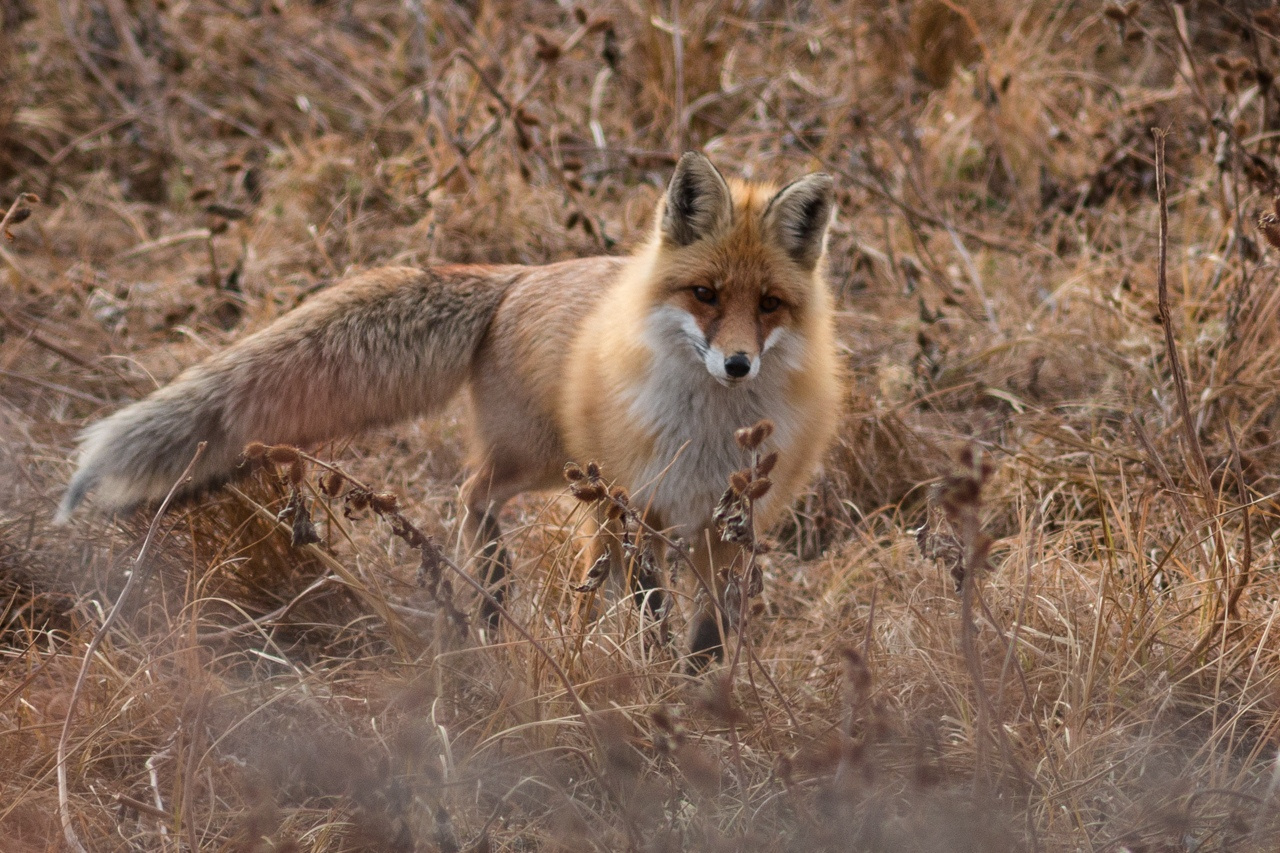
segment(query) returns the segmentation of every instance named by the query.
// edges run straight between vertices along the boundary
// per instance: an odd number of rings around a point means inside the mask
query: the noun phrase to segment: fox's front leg
[[[637,525],[610,512],[611,503],[603,501],[596,505],[589,520],[590,538],[584,551],[582,576],[590,589],[607,583],[614,591],[631,595],[635,603],[647,616],[658,619],[665,610],[666,594],[658,556],[654,549],[654,541],[647,531],[659,529],[657,519],[646,519]],[[587,613],[588,618],[594,618],[597,613]]]
[[[585,523],[589,530],[588,544],[583,554],[583,578],[587,584],[594,585],[597,580],[609,579],[614,583],[620,582],[625,572],[625,565],[623,545],[623,525],[621,519],[609,517],[607,501],[602,501],[593,508],[590,519]]]
[[[690,559],[697,576],[696,611],[689,628],[689,652],[692,665],[699,669],[714,661],[723,660],[723,642],[731,620],[737,614],[722,614],[724,595],[724,577],[731,572],[740,570],[745,562],[745,552],[739,544],[723,542],[714,530],[701,530]]]

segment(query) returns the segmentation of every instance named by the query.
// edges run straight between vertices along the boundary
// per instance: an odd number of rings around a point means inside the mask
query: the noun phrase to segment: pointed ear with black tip
[[[821,258],[825,245],[825,239],[834,206],[834,183],[832,177],[824,173],[814,173],[799,179],[781,189],[768,204],[764,215],[765,227],[794,261],[806,270],[812,270]]]
[[[680,158],[667,190],[661,224],[662,238],[678,246],[685,246],[717,233],[732,222],[732,205],[730,191],[724,179],[706,157],[694,152],[687,152]]]

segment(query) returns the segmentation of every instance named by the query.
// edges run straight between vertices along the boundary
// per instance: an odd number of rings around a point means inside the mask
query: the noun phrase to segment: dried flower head
[[[1262,232],[1265,239],[1272,247],[1280,248],[1280,216],[1272,212],[1265,212],[1258,217],[1258,227]]]
[[[368,489],[361,487],[353,487],[348,492],[346,496],[344,510],[344,516],[351,518],[353,513],[366,509],[369,505],[372,494]]]
[[[387,492],[373,494],[369,500],[370,505],[374,511],[380,514],[394,513],[398,510],[399,503],[396,494]]]
[[[620,518],[626,513],[629,502],[629,495],[625,488],[616,485],[608,490],[608,496],[610,500],[607,510],[607,517],[612,520]]]
[[[277,465],[290,465],[300,460],[299,452],[295,448],[285,445],[276,445],[267,448],[267,458],[273,463]]]
[[[660,753],[670,754],[680,747],[685,737],[685,730],[679,719],[677,710],[661,706],[650,715],[655,728],[653,739],[655,749]]]
[[[608,485],[602,480],[600,466],[594,462],[589,462],[586,467],[585,472],[572,462],[565,466],[565,476],[570,482],[570,491],[573,496],[583,502],[592,503],[602,500],[609,495]]]
[[[774,430],[774,424],[765,418],[751,426],[738,429],[735,433],[735,438],[740,447],[746,450],[756,450],[766,440],[771,436]]]
[[[319,479],[319,483],[322,493],[332,498],[339,496],[347,480],[342,473],[336,470],[330,470],[323,473]]]
[[[571,494],[579,500],[588,503],[594,503],[606,497],[608,493],[606,485],[597,478],[593,478],[573,483],[570,488]]]
[[[743,491],[743,495],[748,499],[754,502],[760,500],[769,490],[772,484],[771,480],[766,477],[760,477],[748,483],[746,487]]]

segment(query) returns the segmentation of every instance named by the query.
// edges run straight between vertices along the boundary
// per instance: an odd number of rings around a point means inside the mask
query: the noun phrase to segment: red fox
[[[835,349],[833,308],[824,276],[826,234],[834,208],[832,178],[813,173],[781,188],[727,182],[704,155],[684,154],[657,209],[652,237],[629,258],[594,257],[540,266],[439,265],[423,269],[388,267],[354,275],[219,354],[189,368],[168,385],[83,431],[77,469],[57,514],[64,521],[92,489],[103,507],[119,511],[165,496],[202,442],[208,443],[185,491],[205,490],[233,476],[248,442],[308,445],[442,409],[465,384],[472,408],[470,476],[462,487],[465,538],[497,563],[493,579],[506,573],[496,517],[505,502],[526,490],[562,488],[566,461],[597,461],[606,477],[627,488],[650,526],[669,529],[694,545],[693,564],[708,585],[741,547],[721,542],[711,529],[713,511],[731,473],[745,465],[733,431],[768,418],[775,428],[764,449],[779,451],[770,490],[752,509],[758,529],[773,522],[816,467],[836,428],[841,387]],[[718,655],[721,640],[713,605],[703,604],[691,625],[691,652]]]

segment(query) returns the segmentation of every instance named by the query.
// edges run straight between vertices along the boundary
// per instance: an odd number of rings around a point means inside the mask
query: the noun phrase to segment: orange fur
[[[467,538],[503,568],[495,514],[509,498],[523,491],[558,487],[565,461],[599,461],[606,477],[627,486],[653,526],[671,529],[695,545],[699,574],[714,587],[717,565],[734,554],[708,539],[712,511],[730,473],[747,463],[733,431],[767,417],[777,426],[765,449],[780,452],[771,490],[754,510],[761,526],[772,522],[814,469],[836,426],[839,391],[830,297],[822,275],[825,234],[832,207],[830,178],[814,174],[783,188],[726,183],[703,156],[684,155],[658,211],[652,238],[631,258],[591,258],[537,267],[442,266],[423,270],[389,268],[355,276],[225,351],[185,371],[173,383],[86,430],[75,477],[60,510],[64,518],[91,488],[112,509],[162,497],[202,441],[209,445],[190,488],[213,485],[231,475],[246,442],[311,443],[439,409],[465,385],[474,411],[470,476],[463,488]],[[706,652],[712,609],[706,606],[694,630]]]

